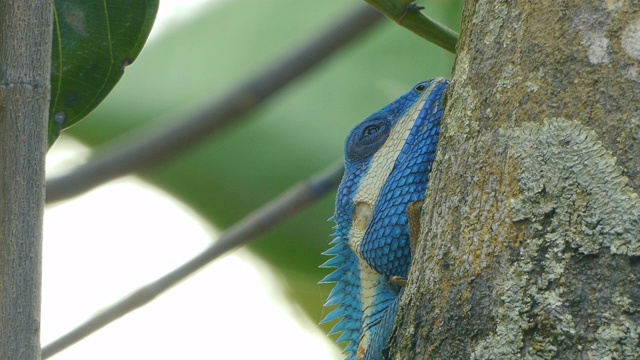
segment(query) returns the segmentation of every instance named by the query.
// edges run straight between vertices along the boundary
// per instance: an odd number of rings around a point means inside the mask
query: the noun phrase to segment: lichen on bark
[[[497,319],[496,332],[477,343],[472,354],[474,359],[486,359],[522,357],[556,358],[566,356],[587,356],[592,359],[611,358],[633,358],[638,356],[640,329],[637,324],[640,308],[638,293],[627,293],[640,280],[637,270],[628,269],[629,278],[612,279],[606,284],[598,284],[609,291],[579,288],[589,284],[586,274],[598,275],[612,266],[622,266],[640,255],[640,200],[627,183],[610,152],[605,150],[594,132],[574,121],[558,118],[546,120],[541,124],[528,123],[518,128],[502,131],[502,140],[511,145],[513,161],[519,162],[520,196],[510,202],[510,218],[515,222],[527,221],[527,227],[518,255],[504,274],[495,280],[495,289],[501,295],[492,315]],[[581,316],[581,311],[589,311],[590,301],[581,300],[585,297],[598,297],[598,311],[593,312],[593,322]]]
[[[622,174],[622,168],[616,165],[616,159],[602,146],[594,132],[577,122],[559,118],[546,120],[541,124],[526,123],[521,127],[503,131],[504,141],[510,144],[514,156],[519,160],[520,166],[518,177],[522,195],[511,202],[514,221],[527,220],[542,230],[544,219],[550,220],[545,237],[549,239],[561,240],[584,254],[598,254],[604,246],[613,254],[640,256],[640,201],[637,194],[627,185],[628,181]]]

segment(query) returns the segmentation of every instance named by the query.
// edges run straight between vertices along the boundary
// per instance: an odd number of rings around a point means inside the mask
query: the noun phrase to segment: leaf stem
[[[458,34],[424,15],[420,11],[422,8],[410,0],[364,0],[383,14],[397,23],[423,38],[450,52],[455,53],[456,51],[455,47],[458,39]]]

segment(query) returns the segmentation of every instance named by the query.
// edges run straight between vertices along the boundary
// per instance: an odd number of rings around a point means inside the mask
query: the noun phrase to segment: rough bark
[[[0,359],[40,359],[40,304],[42,221],[44,202],[44,159],[47,147],[47,120],[50,92],[50,72],[53,1],[19,0],[0,1],[0,232]]]
[[[452,86],[449,90],[438,153],[423,212],[421,238],[414,255],[414,262],[398,319],[393,359],[499,359],[503,358],[640,359],[640,131],[640,4],[636,1],[466,1]]]

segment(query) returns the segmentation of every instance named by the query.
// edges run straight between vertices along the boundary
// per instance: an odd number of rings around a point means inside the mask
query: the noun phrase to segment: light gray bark
[[[503,358],[640,359],[640,134],[640,3],[617,1],[466,1],[453,83],[449,90],[439,146],[423,212],[422,231],[397,324],[394,359],[499,359]]]
[[[0,0],[0,230],[0,359],[40,359],[40,304],[42,221],[44,202],[44,160],[47,148],[47,118],[50,94],[50,74],[53,2],[34,0]]]

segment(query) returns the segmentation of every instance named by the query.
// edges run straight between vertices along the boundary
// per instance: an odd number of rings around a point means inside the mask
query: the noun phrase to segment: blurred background
[[[158,167],[135,176],[119,179],[74,199],[51,205],[46,208],[43,277],[42,345],[46,345],[108,305],[180,265],[210,244],[217,234],[283,191],[341,158],[344,139],[353,125],[405,92],[418,81],[438,76],[449,78],[454,56],[384,18],[377,26],[276,95],[252,115]],[[333,213],[334,193],[248,247],[213,263],[145,307],[121,319],[53,358],[58,359],[191,359],[212,358],[235,359],[340,359],[340,350],[326,334],[333,324],[321,327],[315,325],[330,311],[321,307],[332,287],[316,283],[331,271],[317,267],[328,259],[320,254],[327,249],[333,224],[327,220]],[[56,175],[86,160],[94,149],[135,129],[172,123],[225,95],[229,89],[259,73],[311,39],[363,2],[359,1],[232,0],[163,0],[147,46],[110,95],[88,118],[64,133],[48,154],[48,175]],[[429,16],[458,32],[462,4],[458,1],[432,0],[418,2]]]

